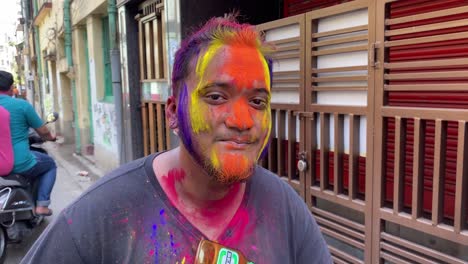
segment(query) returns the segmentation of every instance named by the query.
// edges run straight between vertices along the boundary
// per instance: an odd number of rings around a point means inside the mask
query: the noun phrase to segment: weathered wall
[[[91,1],[87,0],[74,0],[71,5],[71,13],[72,25],[75,26],[75,25],[83,23],[87,16],[91,15],[92,14],[103,14],[107,12],[106,10],[107,4],[107,0],[95,0]]]
[[[86,46],[84,38],[85,30],[84,26],[75,26],[72,31],[73,47],[73,55],[75,82],[76,86],[77,104],[76,110],[78,111],[78,126],[80,127],[82,152],[84,154],[92,154],[92,152],[88,152],[87,148],[92,142],[90,130],[90,125],[91,119],[88,107],[89,101],[90,100],[88,92],[88,80],[86,54]]]
[[[38,26],[39,30],[39,40],[40,54],[36,54],[40,57],[40,64],[42,72],[40,74],[41,92],[43,101],[44,113],[43,119],[49,113],[55,111],[59,112],[61,119],[64,113],[60,113],[58,98],[60,88],[56,80],[56,72],[55,61],[57,57],[57,46],[58,26],[63,24],[62,18],[63,10],[63,0],[53,0],[51,9]],[[55,133],[63,134],[60,131],[63,126],[59,123],[55,124],[50,124],[48,127]]]
[[[56,125],[59,131],[65,138],[66,142],[74,141],[73,111],[77,110],[78,116],[76,124],[81,136],[82,153],[93,159],[100,168],[108,170],[116,167],[118,162],[115,128],[115,114],[113,102],[103,102],[104,80],[104,73],[102,46],[102,27],[101,20],[107,13],[107,0],[98,1],[74,0],[71,4],[72,44],[73,67],[69,68],[66,62],[63,8],[63,0],[53,0],[52,9],[39,26],[41,34],[39,38],[41,54],[42,77],[41,82],[43,86],[44,94],[43,101],[46,111],[54,110],[59,112],[60,118]],[[73,78],[76,85],[76,106],[73,110],[71,82]],[[55,59],[45,60],[43,54],[55,55]],[[88,156],[93,153],[92,143],[94,143],[94,156]],[[93,137],[91,127],[95,128]],[[88,46],[88,54],[86,54],[86,46]]]
[[[109,170],[118,166],[118,154],[116,130],[116,124],[115,107],[112,102],[107,102],[103,101],[104,93],[104,67],[102,46],[102,25],[101,16],[97,15],[87,16],[86,22],[88,45],[89,82],[91,90],[91,94],[94,128],[94,146],[95,152],[94,158],[98,166],[105,170]]]

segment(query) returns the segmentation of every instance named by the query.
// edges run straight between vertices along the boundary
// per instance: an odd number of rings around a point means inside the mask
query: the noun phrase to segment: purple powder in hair
[[[195,154],[192,144],[191,133],[191,127],[188,114],[188,90],[186,84],[184,84],[183,88],[180,92],[177,111],[178,118],[179,136],[187,150],[192,154]]]

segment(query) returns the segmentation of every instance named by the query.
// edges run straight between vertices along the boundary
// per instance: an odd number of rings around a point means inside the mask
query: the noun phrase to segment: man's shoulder
[[[127,192],[137,192],[141,185],[146,183],[148,178],[145,166],[146,161],[154,155],[150,155],[127,163],[113,170],[98,180],[69,206],[68,209],[79,207],[85,204],[91,203],[95,204],[95,202],[100,203],[103,205],[111,200],[117,203],[116,199],[125,198]]]
[[[95,191],[95,190],[106,186],[112,184],[117,181],[124,181],[131,180],[137,175],[146,175],[145,166],[146,161],[152,157],[151,155],[141,158],[140,158],[122,165],[113,170],[109,172],[97,181],[85,194],[91,192]]]
[[[262,186],[265,185],[273,185],[273,187],[284,188],[288,184],[283,180],[276,174],[267,169],[260,166],[256,166],[254,176],[255,181],[262,184]]]
[[[276,197],[282,196],[283,197],[287,196],[291,197],[298,196],[295,190],[285,181],[281,177],[274,173],[262,167],[258,166],[255,169],[255,173],[253,179],[253,186],[256,192],[264,193],[268,193]]]
[[[1,105],[6,109],[11,112],[12,111],[16,111],[19,109],[24,109],[24,108],[29,106],[30,104],[26,100],[14,98],[12,97],[2,97],[0,101],[0,105]]]

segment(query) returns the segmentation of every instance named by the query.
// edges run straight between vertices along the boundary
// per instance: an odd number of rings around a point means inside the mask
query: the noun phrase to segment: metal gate
[[[464,109],[447,109],[436,104],[423,107],[398,103],[401,97],[408,96],[423,103],[429,92],[440,92],[434,98],[463,98],[468,91],[468,23],[468,2],[457,0],[426,1],[359,0],[259,25],[259,29],[264,31],[266,39],[278,47],[275,56],[272,91],[273,137],[270,152],[262,164],[290,183],[309,206],[325,236],[335,263],[463,263],[468,260],[467,204],[467,131],[468,111]],[[448,45],[446,49],[455,50],[450,58],[414,56],[423,49],[443,45]],[[393,57],[404,49],[410,49],[399,61]],[[302,164],[303,171],[295,168],[300,159]]]
[[[466,100],[468,86],[468,1],[450,0],[426,1],[381,1],[377,3],[376,24],[377,41],[382,44],[377,53],[377,59],[382,62],[376,74],[374,179],[373,243],[376,247],[373,257],[373,263],[383,260],[396,263],[468,263],[467,204],[467,128],[468,114]]]
[[[145,157],[151,153],[159,152],[167,150],[171,148],[171,132],[167,123],[165,111],[166,99],[159,94],[153,95],[151,89],[152,85],[158,88],[158,84],[164,84],[165,88],[160,90],[170,90],[166,87],[168,82],[167,63],[168,59],[166,49],[166,43],[163,38],[166,34],[166,24],[164,12],[164,1],[160,0],[148,0],[139,5],[139,13],[135,18],[138,22],[138,32],[140,72],[140,79],[142,90],[149,89],[146,96],[142,101],[141,109],[142,113],[142,120],[143,148]]]

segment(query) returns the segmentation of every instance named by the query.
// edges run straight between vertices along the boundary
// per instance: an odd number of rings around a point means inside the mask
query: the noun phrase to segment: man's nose
[[[249,129],[253,127],[254,123],[253,119],[249,111],[248,103],[244,100],[238,100],[233,104],[232,109],[232,113],[231,111],[226,119],[226,123],[227,127],[232,128],[234,128],[240,130],[245,130]]]

